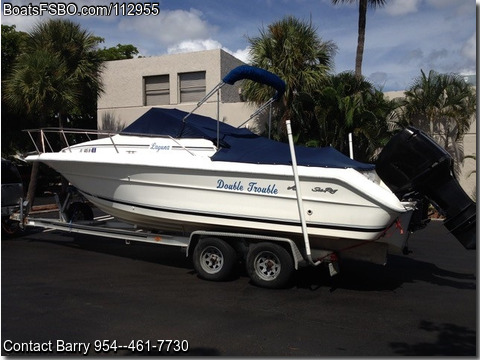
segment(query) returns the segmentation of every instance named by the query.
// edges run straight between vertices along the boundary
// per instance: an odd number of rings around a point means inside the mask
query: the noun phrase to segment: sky
[[[158,0],[153,7],[159,10],[158,15],[121,16],[112,14],[108,16],[60,16],[76,22],[95,35],[106,39],[101,46],[110,47],[119,44],[131,44],[137,47],[141,56],[157,56],[174,53],[207,50],[221,48],[248,63],[249,49],[249,38],[257,36],[271,24],[290,15],[304,21],[311,21],[321,39],[335,43],[338,49],[334,59],[334,73],[354,70],[358,31],[358,3],[332,5],[332,0]],[[369,8],[367,12],[366,38],[363,61],[362,74],[378,88],[384,91],[406,90],[420,74],[432,70],[442,73],[476,74],[476,12],[478,7],[474,0],[387,0],[386,5],[376,9]],[[38,5],[42,3],[52,9],[66,3],[69,11],[80,10],[82,6],[111,5],[118,10],[127,9],[125,3],[108,0],[67,0],[61,3],[45,0],[1,0],[1,24],[16,25],[17,30],[29,32],[38,22],[55,16],[47,11],[41,16],[32,15],[33,9],[27,4]],[[27,15],[12,15],[16,12],[26,11]]]

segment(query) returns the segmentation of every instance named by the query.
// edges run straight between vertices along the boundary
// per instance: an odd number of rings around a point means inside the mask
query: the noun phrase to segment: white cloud
[[[190,9],[189,11],[183,10],[164,10],[157,16],[149,16],[124,18],[119,22],[119,30],[138,32],[139,36],[152,38],[158,41],[163,45],[168,46],[172,46],[180,43],[184,41],[190,41],[204,39],[208,38],[217,31],[216,27],[212,26],[202,18],[202,12],[195,9]]]
[[[399,16],[417,12],[419,4],[420,4],[420,0],[392,0],[387,2],[383,10],[388,14],[392,16]]]
[[[15,25],[17,31],[23,31],[28,32],[33,29],[34,24],[38,23],[39,22],[43,19],[41,16],[33,16],[29,17],[25,16],[2,16],[1,21],[2,25]]]
[[[189,40],[183,41],[178,44],[168,47],[167,51],[169,54],[180,53],[192,52],[197,51],[210,50],[222,48],[222,45],[218,41],[211,39],[206,39],[204,40]]]
[[[469,61],[475,62],[477,54],[476,53],[476,34],[475,31],[469,39],[468,39],[464,45],[461,50],[462,55],[467,58],[468,62]]]
[[[13,1],[8,4],[12,6],[7,7],[2,0],[2,14],[1,21],[2,25],[15,25],[17,31],[23,31],[27,32],[32,30],[33,26],[48,17],[46,15],[42,16],[38,16],[14,15],[13,14],[19,12],[23,11],[28,12],[28,2],[24,0],[22,1]],[[34,0],[30,2],[34,5],[38,5],[38,1]],[[31,11],[28,13],[33,14]],[[12,14],[8,14],[11,12]]]
[[[248,63],[250,62],[250,48],[248,47],[244,49],[238,49],[237,51],[233,52],[225,48],[223,49],[226,51],[243,62]]]
[[[228,53],[234,56],[245,63],[249,63],[249,47],[244,49],[240,49],[233,51],[223,46],[219,41],[210,38],[208,39],[190,40],[186,40],[174,45],[168,47],[167,52],[168,54],[181,53],[209,50],[218,49],[222,49]]]

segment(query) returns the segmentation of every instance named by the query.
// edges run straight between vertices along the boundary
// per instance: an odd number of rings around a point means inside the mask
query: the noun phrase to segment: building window
[[[179,74],[180,90],[180,103],[189,102],[196,102],[200,100],[205,96],[206,92],[205,71],[200,72],[196,72],[186,73]]]
[[[170,102],[169,77],[169,75],[159,75],[157,76],[152,76],[144,77],[144,84],[145,104],[146,106],[157,105],[168,105]]]

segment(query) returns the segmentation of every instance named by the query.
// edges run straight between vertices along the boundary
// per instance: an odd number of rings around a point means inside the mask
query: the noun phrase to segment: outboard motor
[[[413,127],[408,127],[392,138],[382,151],[377,161],[376,170],[380,177],[399,198],[410,192],[415,192],[424,196],[441,212],[447,216],[444,225],[462,244],[467,249],[476,249],[476,205],[460,186],[453,173],[453,158],[431,138],[423,132]]]

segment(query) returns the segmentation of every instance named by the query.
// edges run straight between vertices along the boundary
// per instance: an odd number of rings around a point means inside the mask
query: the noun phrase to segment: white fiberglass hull
[[[44,153],[29,159],[44,162],[62,174],[95,205],[104,211],[125,221],[150,229],[190,232],[197,230],[220,230],[232,232],[238,231],[263,234],[284,234],[294,239],[301,239],[302,235],[292,169],[285,165],[264,165],[211,161],[208,155],[213,149],[204,146],[205,139],[195,146],[194,141],[190,141],[191,152],[182,147],[173,151],[173,146],[150,139],[123,137],[136,144],[126,146],[124,151],[113,151],[113,146],[107,149],[108,139],[103,141],[105,148],[101,149],[101,140],[84,144],[59,153]],[[369,241],[377,239],[400,217],[406,222],[402,225],[407,228],[411,212],[387,188],[372,181],[354,169],[299,167],[303,202],[309,237],[313,248],[325,246],[325,239],[347,239]],[[379,241],[397,249],[403,248],[406,235],[382,237]]]

